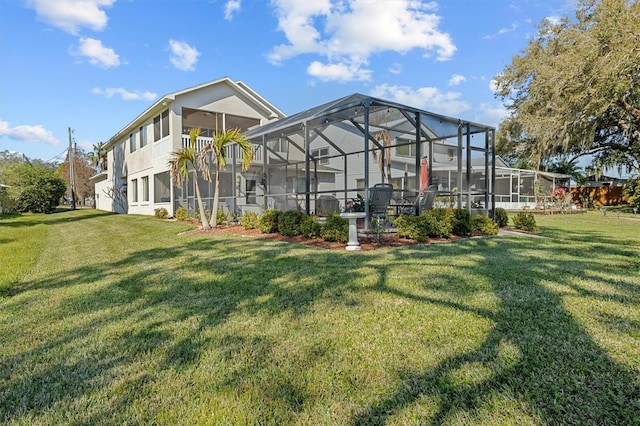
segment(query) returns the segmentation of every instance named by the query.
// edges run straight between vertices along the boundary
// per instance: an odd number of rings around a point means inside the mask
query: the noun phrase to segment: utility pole
[[[75,186],[74,179],[75,181],[74,174],[74,166],[73,168],[74,160],[74,150],[72,138],[72,130],[69,126],[68,130],[69,140],[69,146],[68,153],[69,163],[70,185],[71,194],[72,202],[72,210],[76,210]]]

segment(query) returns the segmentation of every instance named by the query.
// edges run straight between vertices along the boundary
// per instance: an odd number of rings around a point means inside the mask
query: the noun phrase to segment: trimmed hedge
[[[534,215],[531,213],[522,212],[518,212],[512,219],[515,227],[522,230],[527,231],[533,231],[537,230],[537,226]]]
[[[498,232],[498,225],[490,218],[482,214],[477,214],[471,221],[471,230],[474,235],[496,235]]]
[[[394,224],[398,230],[398,235],[403,238],[413,239],[419,242],[426,242],[430,237],[437,238],[447,238],[452,235],[454,219],[454,213],[453,209],[435,208],[424,212],[420,216],[406,215],[402,215],[394,220]]]
[[[495,209],[494,220],[497,225],[501,228],[507,226],[509,222],[509,218],[507,213],[505,209],[499,207]]]
[[[306,214],[300,226],[301,233],[304,237],[308,239],[312,239],[319,238],[321,235],[322,226],[318,222],[318,218],[315,216],[306,216]]]
[[[273,209],[267,209],[260,217],[258,223],[258,227],[262,233],[273,233],[278,231],[278,223],[281,212],[277,210]]]
[[[453,224],[452,229],[452,234],[460,236],[468,236],[472,235],[471,216],[469,212],[465,209],[455,209],[454,212]]]
[[[175,215],[176,219],[180,221],[185,221],[189,220],[189,218],[187,210],[183,207],[180,207],[176,210]]]
[[[159,219],[167,219],[170,217],[166,208],[158,208],[154,210],[155,217]]]
[[[307,215],[301,211],[293,210],[288,210],[281,214],[278,221],[278,232],[284,236],[296,236],[301,234],[301,226],[303,221]]]
[[[321,236],[324,240],[329,241],[335,241],[339,242],[344,243],[348,241],[348,220],[341,217],[337,214],[330,214],[327,218],[326,223],[322,227],[321,232]]]
[[[258,228],[258,221],[259,223],[258,214],[250,211],[246,211],[242,216],[240,221],[243,228],[243,229],[247,230],[254,229]]]

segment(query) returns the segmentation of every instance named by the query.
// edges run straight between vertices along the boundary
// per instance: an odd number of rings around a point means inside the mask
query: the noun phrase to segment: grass
[[[640,222],[598,213],[566,216],[536,216],[543,238],[508,236],[354,253],[322,250],[249,237],[180,235],[186,225],[146,217],[113,215],[90,210],[0,219],[0,424],[457,424],[640,424]]]

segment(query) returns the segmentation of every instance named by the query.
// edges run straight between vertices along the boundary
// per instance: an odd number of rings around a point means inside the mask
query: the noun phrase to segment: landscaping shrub
[[[235,212],[231,211],[226,215],[227,217],[227,222],[231,223],[235,223],[234,224],[238,222],[238,216]]]
[[[454,215],[452,226],[452,234],[460,236],[470,236],[472,233],[471,221],[471,217],[469,211],[462,209],[457,209],[453,211]]]
[[[180,207],[176,210],[175,215],[176,219],[180,221],[187,221],[189,218],[187,210],[183,207]]]
[[[243,229],[247,230],[254,229],[258,228],[259,219],[258,218],[258,214],[254,212],[249,211],[245,212],[244,212],[241,218],[241,224],[243,228]]]
[[[499,207],[495,209],[494,218],[495,223],[501,228],[507,226],[509,221],[509,218],[507,213],[505,209],[503,208],[499,208]]]
[[[341,217],[337,214],[330,214],[327,218],[326,223],[322,226],[321,233],[321,237],[327,241],[335,241],[344,243],[348,241],[348,220]]]
[[[443,238],[447,238],[452,234],[454,214],[452,209],[440,208],[433,208],[422,213],[420,217],[421,218],[420,225],[426,227],[425,231],[428,237]]]
[[[300,226],[301,233],[304,237],[309,239],[313,239],[317,238],[321,236],[321,232],[322,226],[318,222],[317,216],[309,216],[305,215]]]
[[[423,212],[420,216],[406,215],[402,215],[394,220],[394,224],[397,228],[399,237],[413,239],[419,242],[426,242],[431,237],[437,238],[448,237],[452,234],[454,223],[454,213],[453,209],[435,208]]]
[[[216,224],[219,225],[227,221],[228,220],[227,215],[222,209],[218,209],[217,211]]]
[[[496,235],[498,232],[498,226],[492,219],[488,217],[483,214],[477,214],[471,221],[471,230],[474,235]]]
[[[512,219],[513,223],[516,228],[526,231],[533,231],[537,230],[537,225],[534,217],[532,213],[518,212]]]
[[[281,212],[277,210],[273,209],[267,209],[260,217],[258,223],[258,227],[262,233],[272,233],[277,232],[278,228],[278,223]]]
[[[209,222],[211,217],[211,210],[207,209],[205,209],[205,218],[207,222]],[[193,217],[199,221],[201,221],[201,216],[199,210],[196,210]]]
[[[301,227],[302,223],[306,216],[306,214],[300,211],[296,210],[289,210],[282,213],[279,218],[278,223],[278,232],[284,236],[296,236],[301,234]]]
[[[401,238],[405,238],[414,239],[413,236],[416,232],[415,230],[418,221],[418,217],[413,215],[400,215],[393,221],[394,225],[397,229],[398,235]]]
[[[167,219],[170,217],[166,208],[158,208],[154,210],[155,214],[155,217],[159,219]]]

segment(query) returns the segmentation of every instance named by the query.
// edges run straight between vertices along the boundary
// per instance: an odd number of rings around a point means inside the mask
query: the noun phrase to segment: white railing
[[[198,137],[195,142],[196,150],[201,151],[207,144],[212,143],[213,139],[209,137]],[[190,137],[187,135],[182,135],[182,147],[187,149],[190,145]]]
[[[229,163],[233,157],[234,149],[235,151],[235,157],[240,163],[243,159],[243,155],[242,152],[235,143],[233,143],[226,146],[225,157]],[[262,163],[263,156],[261,147],[257,145],[252,145],[252,163]],[[209,137],[198,137],[195,144],[197,150],[202,150],[205,146],[213,141],[213,139]],[[185,148],[190,146],[190,139],[188,135],[182,135],[182,147]]]

